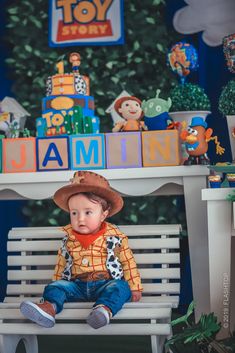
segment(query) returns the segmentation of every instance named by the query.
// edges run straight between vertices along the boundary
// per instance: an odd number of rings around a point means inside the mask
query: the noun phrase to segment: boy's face
[[[101,204],[97,202],[89,200],[84,194],[78,194],[71,197],[68,204],[70,212],[70,219],[72,227],[74,230],[81,234],[93,234],[97,232],[100,228],[102,223],[108,215],[108,210],[103,211]]]

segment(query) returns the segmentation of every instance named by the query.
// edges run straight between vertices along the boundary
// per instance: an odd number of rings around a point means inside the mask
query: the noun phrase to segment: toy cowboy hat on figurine
[[[82,171],[75,172],[70,184],[63,187],[56,191],[54,198],[54,202],[62,209],[69,212],[68,203],[69,198],[74,195],[80,193],[85,193],[89,192],[94,193],[104,199],[110,204],[109,215],[110,216],[114,215],[122,209],[123,205],[123,200],[119,193],[113,190],[107,180],[100,175],[93,172]]]

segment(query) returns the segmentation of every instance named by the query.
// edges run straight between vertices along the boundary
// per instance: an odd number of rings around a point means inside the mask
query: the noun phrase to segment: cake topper
[[[117,122],[112,130],[112,132],[126,131],[135,131],[148,130],[143,121],[140,121],[144,114],[142,109],[141,106],[141,99],[140,101],[137,97],[131,96],[126,96],[118,99],[115,103],[114,108],[115,110],[121,117],[124,120]]]
[[[81,57],[79,53],[75,52],[74,52],[72,53],[71,53],[69,57],[69,61],[72,65],[72,71],[75,73],[79,73],[79,70],[81,62]]]

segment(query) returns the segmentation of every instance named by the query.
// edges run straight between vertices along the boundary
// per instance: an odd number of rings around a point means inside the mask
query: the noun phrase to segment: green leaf
[[[155,24],[155,19],[151,17],[147,17],[146,20],[146,22],[151,24]]]

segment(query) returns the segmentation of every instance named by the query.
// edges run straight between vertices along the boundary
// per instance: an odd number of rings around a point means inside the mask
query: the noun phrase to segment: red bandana
[[[100,229],[97,233],[93,234],[81,234],[77,232],[74,230],[72,230],[72,234],[74,235],[76,240],[79,241],[83,248],[88,248],[90,244],[92,244],[95,240],[106,232],[107,225],[106,222],[103,222]]]

